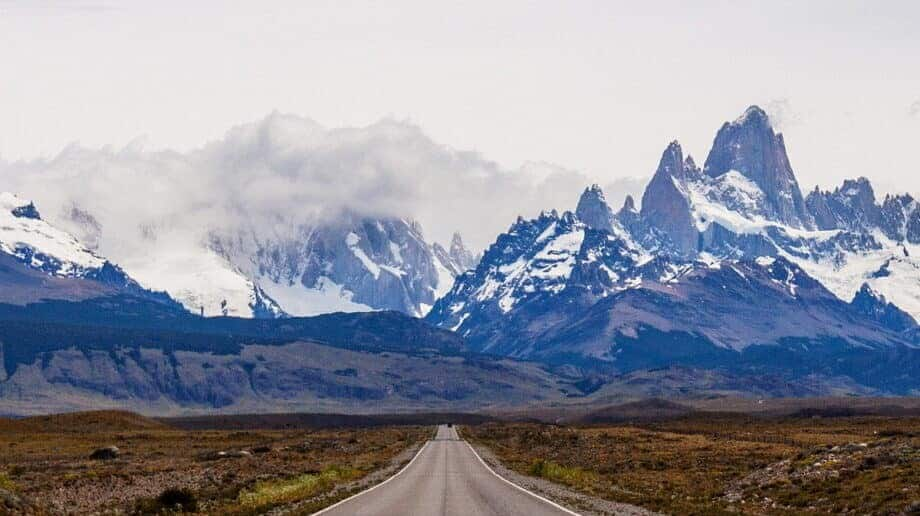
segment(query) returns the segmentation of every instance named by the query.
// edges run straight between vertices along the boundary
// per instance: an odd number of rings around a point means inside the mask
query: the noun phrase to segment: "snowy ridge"
[[[68,233],[57,228],[42,220],[33,204],[20,198],[12,193],[0,193],[0,251],[13,255],[31,267],[59,276],[70,277],[84,277],[92,271],[100,269],[106,261],[89,250]]]
[[[568,291],[580,291],[591,297],[601,298],[623,290],[641,286],[643,273],[654,277],[669,273],[674,279],[680,275],[676,269],[661,270],[664,266],[659,263],[652,264],[652,256],[629,240],[604,230],[593,229],[571,212],[560,214],[549,210],[530,220],[520,219],[485,252],[477,268],[458,277],[452,289],[435,304],[427,319],[464,334],[465,328],[475,326],[481,318],[501,317],[533,302],[555,298]]]
[[[174,245],[164,243],[157,246],[153,255],[149,255],[140,260],[122,263],[123,267],[145,288],[165,291],[192,313],[206,316],[275,317],[282,315],[283,311],[272,299],[272,294],[261,291],[259,286],[230,264],[226,259],[203,245],[190,247],[186,245]]]
[[[783,257],[796,263],[842,300],[849,302],[865,283],[920,321],[920,262],[917,247],[920,243],[920,215],[917,211],[917,202],[909,195],[889,196],[879,205],[868,178],[848,180],[832,192],[813,191],[803,201],[787,157],[783,140],[773,132],[766,114],[753,106],[734,122],[723,127],[718,134],[703,174],[679,163],[681,152],[679,145],[672,142],[663,154],[662,163],[643,199],[643,213],[650,215],[646,222],[680,244],[676,248],[689,260],[703,252],[719,260],[733,258]],[[660,186],[665,180],[672,185],[669,189]]]
[[[303,222],[286,231],[273,235],[256,235],[253,231],[212,236],[210,247],[246,278],[252,278],[256,287],[260,288],[288,315],[307,316],[333,312],[395,310],[416,316],[426,315],[437,298],[449,291],[455,276],[467,269],[454,256],[462,258],[468,254],[457,234],[449,252],[439,245],[426,243],[420,227],[416,222],[392,218],[372,218],[347,213]]]

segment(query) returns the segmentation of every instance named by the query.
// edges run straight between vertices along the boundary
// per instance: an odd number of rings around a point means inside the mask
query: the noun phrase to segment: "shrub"
[[[189,489],[168,488],[154,499],[147,498],[139,500],[136,504],[134,512],[137,514],[155,514],[172,513],[177,510],[183,512],[196,512],[198,508],[198,502],[196,497]]]
[[[171,488],[165,490],[157,497],[157,501],[165,508],[179,508],[185,512],[196,512],[198,503],[194,494],[189,489],[179,489]]]

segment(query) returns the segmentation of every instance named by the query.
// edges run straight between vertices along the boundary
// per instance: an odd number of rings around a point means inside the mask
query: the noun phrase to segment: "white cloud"
[[[802,122],[802,118],[801,114],[794,110],[788,98],[780,98],[769,101],[764,108],[767,113],[774,128],[779,132],[783,131]]]
[[[908,111],[909,116],[917,118],[920,117],[920,100],[916,100],[909,108]]]
[[[430,240],[446,242],[453,231],[459,230],[474,247],[486,246],[519,215],[532,216],[544,208],[573,209],[580,191],[591,181],[581,174],[545,163],[529,163],[517,170],[505,170],[474,152],[458,151],[432,141],[418,126],[389,118],[363,128],[327,129],[309,119],[275,112],[260,121],[231,128],[223,138],[189,152],[143,151],[143,141],[135,141],[121,149],[90,149],[73,144],[51,159],[0,164],[2,188],[35,200],[44,217],[91,241],[97,241],[100,252],[116,261],[132,261],[148,252],[151,246],[203,242],[211,232],[230,233],[252,230],[262,238],[293,233],[292,229],[315,218],[347,210],[364,215],[414,218],[421,222]]]

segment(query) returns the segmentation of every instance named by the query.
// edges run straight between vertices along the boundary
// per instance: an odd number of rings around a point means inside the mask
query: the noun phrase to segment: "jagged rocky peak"
[[[762,190],[769,204],[769,213],[775,220],[794,227],[810,229],[814,227],[814,223],[808,211],[788,158],[782,134],[775,133],[765,112],[757,106],[750,106],[744,114],[733,122],[726,122],[718,132],[704,166],[704,173],[711,177],[717,177],[734,170],[751,180]]]
[[[40,220],[41,218],[38,211],[33,202],[25,200],[14,194],[9,192],[0,192],[0,207],[8,212],[17,218],[26,218]]]
[[[13,208],[11,212],[15,217],[22,218],[27,218],[39,220],[42,219],[38,211],[33,202],[28,202],[30,203],[24,205]]]
[[[613,228],[614,215],[611,209],[607,203],[603,191],[597,184],[594,184],[584,190],[578,202],[576,210],[576,216],[590,228],[605,231],[612,232]]]
[[[871,288],[869,284],[864,283],[852,300],[851,305],[860,313],[867,316],[887,329],[898,332],[908,331],[916,328],[917,324],[913,317],[888,301],[884,296]]]
[[[692,161],[684,159],[682,148],[677,141],[672,141],[663,153],[656,172],[644,191],[640,215],[649,223],[669,236],[678,252],[692,254],[697,251],[698,233],[693,222],[690,203],[681,185],[684,181],[694,179],[699,173]]]
[[[842,186],[836,188],[833,192],[823,191],[816,187],[806,198],[806,205],[815,222],[817,228],[822,230],[839,229],[846,229],[854,231],[866,231],[882,225],[882,209],[876,202],[874,191],[871,184],[867,178],[861,177],[854,180],[849,179],[844,181]]]
[[[463,270],[467,270],[476,266],[476,258],[474,254],[467,249],[459,232],[455,232],[452,236],[449,252],[449,256],[453,262],[460,266]]]
[[[898,241],[907,241],[911,243],[920,243],[920,209],[920,204],[909,193],[899,195],[887,195],[881,207],[880,217],[882,229],[889,238]]]
[[[635,202],[633,196],[628,194],[625,199],[623,205],[617,214],[618,218],[627,214],[637,214],[638,212],[635,206]]]
[[[663,153],[656,172],[656,176],[660,174],[676,178],[681,180],[694,179],[698,174],[698,170],[691,156],[687,155],[685,160],[682,148],[679,142],[675,140],[670,143]]]

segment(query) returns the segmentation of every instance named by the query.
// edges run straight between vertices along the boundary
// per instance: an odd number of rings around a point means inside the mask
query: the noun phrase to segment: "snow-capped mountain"
[[[0,286],[9,293],[19,292],[14,297],[25,302],[33,302],[43,298],[81,298],[87,296],[120,293],[128,293],[172,305],[172,300],[161,292],[146,289],[121,268],[90,250],[70,234],[50,224],[42,218],[39,211],[33,203],[8,192],[0,192],[0,254],[5,256],[4,263],[11,259],[40,274],[31,274],[5,266],[4,280],[9,283]],[[42,275],[48,279],[41,282]],[[78,280],[71,283],[65,280]]]
[[[0,193],[0,251],[17,257],[21,261],[31,267],[57,276],[68,277],[85,277],[93,274],[105,265],[106,260],[98,256],[79,243],[75,237],[43,221],[34,203],[21,199],[12,193]]]
[[[519,219],[488,248],[477,268],[459,276],[450,292],[436,303],[426,320],[463,335],[473,350],[593,370],[622,372],[678,364],[706,368],[726,368],[740,372],[756,369],[786,374],[854,377],[859,384],[891,392],[905,392],[918,388],[916,372],[903,376],[902,366],[888,362],[893,355],[912,362],[920,357],[920,350],[913,335],[917,323],[869,287],[851,303],[841,300],[797,264],[781,256],[717,257],[703,251],[692,258],[675,253],[652,253],[634,241],[616,217],[611,222],[612,231],[592,227],[574,213],[545,212],[533,220]],[[595,186],[584,192],[579,206],[591,206],[599,196]]]
[[[684,159],[680,145],[673,141],[664,152],[658,168],[644,193],[641,215],[649,224],[664,233],[682,255],[692,257],[704,252],[718,257],[755,258],[759,256],[784,257],[798,264],[843,300],[850,301],[865,282],[915,318],[920,318],[920,260],[920,211],[911,195],[888,196],[882,204],[878,204],[868,179],[848,180],[833,192],[814,191],[803,200],[787,156],[782,136],[774,132],[765,113],[757,107],[750,107],[742,117],[720,129],[703,171],[695,167],[691,158]]]
[[[427,320],[465,335],[474,349],[512,356],[619,371],[677,363],[702,367],[771,368],[796,374],[843,375],[880,389],[903,392],[918,388],[917,374],[889,361],[895,356],[902,360],[918,359],[917,324],[920,276],[912,234],[917,204],[908,196],[890,197],[879,206],[866,180],[849,181],[834,192],[818,192],[803,198],[787,157],[783,137],[774,132],[764,111],[752,106],[742,117],[721,127],[702,171],[675,141],[668,146],[637,210],[631,197],[617,213],[608,206],[600,189],[594,185],[584,191],[575,213],[545,212],[532,221],[520,218],[488,248],[476,269],[459,276],[450,292],[435,305]]]
[[[249,277],[288,314],[302,316],[333,312],[352,312],[378,310],[394,310],[417,316],[427,314],[436,299],[451,287],[454,276],[467,268],[470,260],[459,236],[455,235],[450,252],[439,245],[428,245],[418,223],[401,219],[365,217],[346,213],[317,222],[303,225],[284,235],[267,236],[241,232],[233,235],[214,235],[210,247]]]
[[[749,195],[757,192],[761,194],[757,207],[764,217],[795,228],[810,229],[814,227],[813,217],[807,210],[798,184],[788,159],[783,136],[773,131],[766,113],[757,106],[751,106],[734,122],[726,122],[718,132],[703,169],[704,175],[717,179],[734,171],[754,185],[756,189],[749,188],[747,184],[743,185]]]
[[[240,232],[231,236],[214,234],[205,242],[153,228],[140,228],[150,234],[145,253],[132,252],[115,266],[80,241],[85,238],[95,248],[103,229],[88,210],[73,206],[65,212],[68,227],[80,234],[81,240],[41,219],[35,206],[10,194],[0,194],[0,249],[37,270],[63,277],[94,279],[133,285],[138,289],[165,292],[192,313],[208,316],[264,317],[378,310],[395,310],[416,316],[424,315],[441,295],[448,291],[455,276],[470,268],[475,259],[465,247],[459,234],[454,234],[449,251],[437,244],[428,245],[419,224],[401,219],[380,219],[344,214],[317,224],[304,225],[283,237]]]
[[[165,291],[192,313],[209,317],[216,316],[271,318],[283,316],[285,312],[274,299],[261,288],[257,283],[224,257],[203,243],[183,241],[175,244],[165,240],[157,242],[148,253],[119,263],[141,284],[150,289]]]

